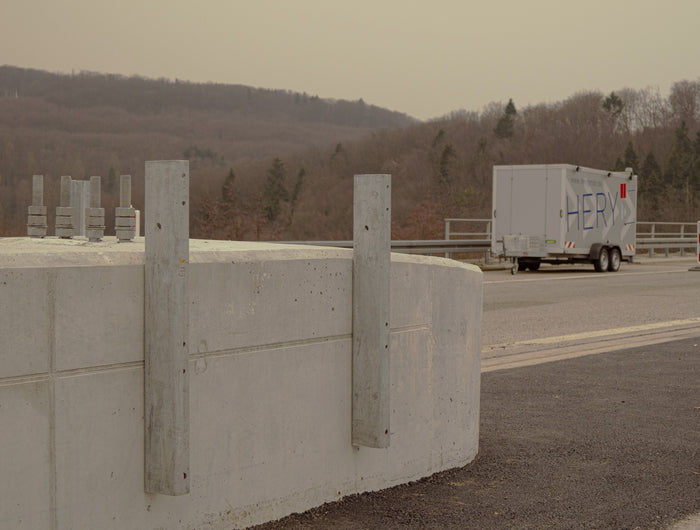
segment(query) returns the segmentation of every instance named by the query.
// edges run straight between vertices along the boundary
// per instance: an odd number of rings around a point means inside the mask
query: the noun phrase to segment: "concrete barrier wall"
[[[470,462],[478,449],[480,360],[481,272],[474,267],[438,258],[391,255],[391,446],[385,450],[351,446],[352,250],[266,244],[192,241],[190,251],[190,494],[174,497],[144,493],[143,331],[144,291],[143,240],[128,243],[0,238],[0,528],[52,529],[107,528],[232,528],[264,522],[354,493],[385,488]]]

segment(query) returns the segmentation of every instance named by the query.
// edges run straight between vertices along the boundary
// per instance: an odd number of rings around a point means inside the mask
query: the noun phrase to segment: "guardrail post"
[[[697,221],[695,238],[696,242],[696,265],[690,268],[689,271],[700,271],[700,221]]]
[[[445,223],[445,240],[450,240],[450,220],[446,218]],[[446,258],[450,258],[451,260],[452,254],[451,252],[446,252],[445,255]]]
[[[493,239],[492,238],[491,231],[492,221],[488,221],[487,223],[486,232],[486,238],[489,240]],[[489,247],[489,249],[485,251],[484,264],[488,264],[490,260],[490,256],[491,250]]]
[[[680,238],[683,239],[684,237],[684,230],[685,226],[686,225],[682,224],[680,226]],[[680,252],[680,256],[683,257],[685,249],[681,245]]]
[[[47,234],[47,207],[43,204],[44,198],[43,175],[33,175],[32,190],[32,203],[28,208],[27,234],[29,237],[44,238]]]
[[[189,321],[188,265],[189,255],[189,161],[148,161],[145,166],[145,315],[144,338],[145,370],[144,374],[145,492],[169,495],[183,495],[190,491],[189,466],[189,349],[188,345]]]
[[[387,448],[390,442],[390,377],[389,373],[390,345],[390,221],[391,175],[355,175],[354,184],[353,299],[352,398],[352,444],[376,448]]]
[[[700,221],[697,222],[696,235],[697,242],[696,251],[696,255],[698,266],[699,269],[700,267]]]

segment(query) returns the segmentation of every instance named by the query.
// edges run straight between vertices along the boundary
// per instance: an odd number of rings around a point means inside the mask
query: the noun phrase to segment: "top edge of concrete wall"
[[[86,238],[62,239],[52,237],[41,239],[22,237],[15,238],[0,238],[0,268],[22,268],[45,267],[143,265],[145,258],[145,239],[141,236],[130,242],[118,243],[116,237],[105,237],[102,242],[90,243]],[[190,239],[190,263],[203,263],[287,260],[300,259],[352,259],[352,249],[266,242],[203,240]],[[480,271],[478,267],[443,258],[406,254],[392,253],[392,261],[400,262],[463,268]]]

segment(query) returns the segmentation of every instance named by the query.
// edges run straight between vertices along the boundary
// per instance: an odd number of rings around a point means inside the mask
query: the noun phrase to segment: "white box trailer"
[[[491,249],[495,256],[512,259],[513,263],[512,273],[528,269],[537,270],[541,263],[592,263],[597,271],[618,271],[621,261],[632,261],[635,252],[636,232],[637,177],[630,168],[624,172],[603,171],[567,164],[527,165],[493,166],[493,219]]]

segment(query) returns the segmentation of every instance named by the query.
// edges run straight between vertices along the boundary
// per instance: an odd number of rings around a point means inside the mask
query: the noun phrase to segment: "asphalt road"
[[[559,343],[566,343],[572,336],[579,342],[591,343],[598,339],[606,340],[631,327],[632,335],[644,336],[691,328],[700,330],[700,271],[688,271],[696,263],[690,258],[679,260],[659,258],[632,264],[625,263],[618,273],[596,273],[591,266],[542,266],[538,272],[522,272],[512,276],[508,270],[485,271],[482,340],[484,357],[488,358],[491,352],[506,350],[522,342],[560,337]],[[624,341],[614,347],[626,347]]]

